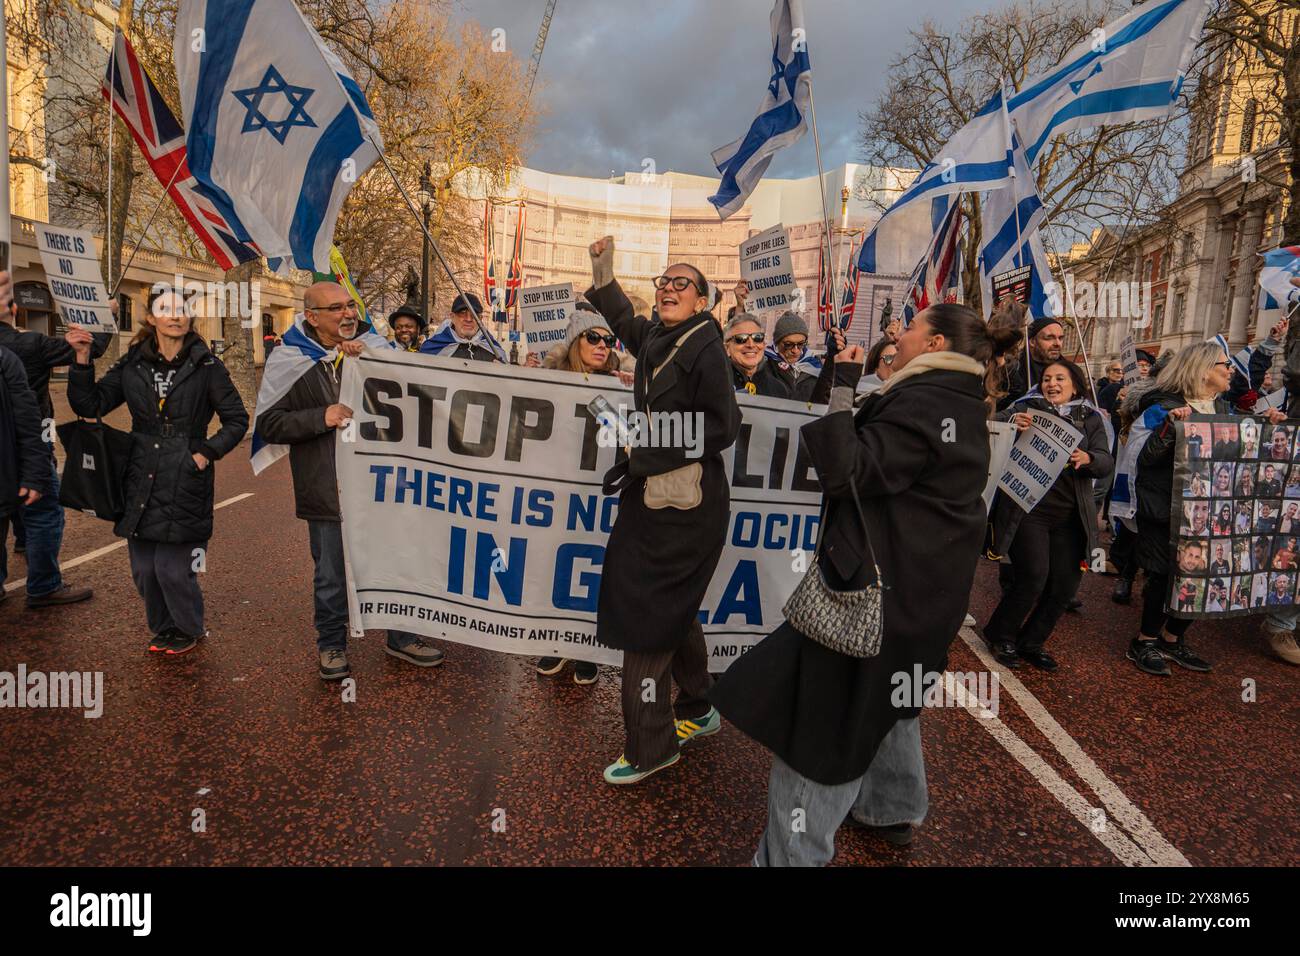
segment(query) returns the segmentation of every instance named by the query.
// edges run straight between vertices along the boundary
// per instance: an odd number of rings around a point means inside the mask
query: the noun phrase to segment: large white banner
[[[365,628],[393,628],[511,653],[619,664],[622,652],[595,643],[596,611],[603,553],[619,507],[617,498],[601,494],[602,476],[615,461],[586,405],[602,393],[615,406],[633,404],[618,379],[371,350],[345,366],[340,401],[354,410],[354,422],[339,435],[337,460],[353,634]],[[815,473],[799,442],[798,428],[824,412],[801,403],[739,395],[744,421],[738,441],[725,455],[731,486],[731,515],[726,546],[701,610],[712,670],[719,672],[783,621],[780,609],[813,557],[821,496]]]

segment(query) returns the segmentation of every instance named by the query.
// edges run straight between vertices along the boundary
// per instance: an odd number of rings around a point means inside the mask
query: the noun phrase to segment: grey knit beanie
[[[786,311],[780,316],[775,324],[773,336],[774,343],[778,343],[784,338],[793,334],[801,334],[808,338],[809,333],[808,326],[794,311]]]
[[[599,328],[608,329],[608,323],[599,313],[582,309],[576,309],[570,316],[566,331],[565,343],[566,347],[571,347],[580,335],[589,330]]]

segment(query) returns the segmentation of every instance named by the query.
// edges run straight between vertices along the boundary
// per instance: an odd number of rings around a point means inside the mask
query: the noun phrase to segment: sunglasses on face
[[[799,351],[805,348],[807,344],[807,339],[798,340],[798,341],[787,339],[780,344],[779,349],[784,352],[787,351]]]
[[[689,286],[694,286],[699,294],[704,295],[694,280],[685,276],[671,276],[661,275],[653,280],[656,290],[662,290],[668,287],[675,291],[683,291]]]
[[[755,344],[762,344],[765,339],[765,333],[761,332],[743,333],[732,336],[728,341],[738,344],[745,344],[752,342]]]
[[[584,333],[583,339],[590,345],[594,346],[602,342],[611,350],[615,347],[617,340],[614,335],[602,335],[593,330],[589,330]]]

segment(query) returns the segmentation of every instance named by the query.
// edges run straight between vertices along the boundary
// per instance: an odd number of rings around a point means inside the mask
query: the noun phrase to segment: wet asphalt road
[[[637,787],[615,790],[602,783],[599,772],[622,748],[616,671],[604,668],[591,688],[534,674],[530,660],[445,643],[446,665],[421,671],[386,656],[378,631],[351,645],[356,703],[316,677],[306,526],[294,518],[287,462],[254,480],[243,447],[218,467],[217,502],[234,500],[219,511],[203,580],[211,635],[192,655],[167,662],[145,652],[147,633],[122,546],[66,570],[70,583],[95,587],[94,600],[67,608],[27,611],[19,593],[0,605],[0,670],[103,671],[104,716],[91,720],[71,710],[0,709],[0,864],[474,864],[745,865],[766,820],[767,753],[729,726],[692,749],[679,764]],[[1122,658],[1139,612],[1109,603],[1111,579],[1088,575],[1081,593],[1086,607],[1063,622],[1050,646],[1064,666],[1054,675],[1018,670],[1019,693],[1002,686],[998,721],[957,708],[927,711],[921,720],[931,795],[931,816],[909,849],[891,848],[847,827],[839,835],[837,865],[1115,865],[1138,862],[1295,865],[1300,859],[1295,820],[1300,789],[1300,670],[1269,657],[1255,621],[1193,627],[1190,642],[1216,665],[1208,676],[1178,670],[1170,680],[1146,677]],[[64,563],[115,543],[109,524],[69,513]],[[996,569],[983,561],[971,609],[982,623],[996,600]],[[960,637],[949,667],[965,671],[985,667]],[[10,584],[25,574],[22,557],[11,557]],[[1243,701],[1243,681],[1254,681],[1256,700]]]

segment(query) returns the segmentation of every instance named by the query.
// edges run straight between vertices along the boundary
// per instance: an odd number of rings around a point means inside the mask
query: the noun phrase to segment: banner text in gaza
[[[504,462],[522,462],[527,442],[543,444],[551,439],[556,427],[557,404],[543,398],[516,395],[508,398],[504,409],[502,395],[477,389],[455,389],[449,396],[447,387],[408,382],[404,391],[400,382],[380,377],[367,377],[363,384],[363,412],[376,417],[359,422],[359,435],[366,442],[402,443],[408,439],[408,429],[413,428],[418,448],[433,449],[435,429],[445,433],[446,448],[451,454],[474,459],[492,459],[502,448]],[[821,490],[803,441],[787,427],[775,428],[770,460],[752,465],[749,460],[753,426],[746,421],[730,451],[732,488],[785,490],[787,461],[793,451],[794,467],[789,482],[789,490],[819,494]],[[572,416],[583,428],[579,468],[593,473],[604,466],[598,464],[600,426],[584,403],[576,402],[569,408]],[[470,408],[477,408],[481,415],[477,429],[466,427]]]

